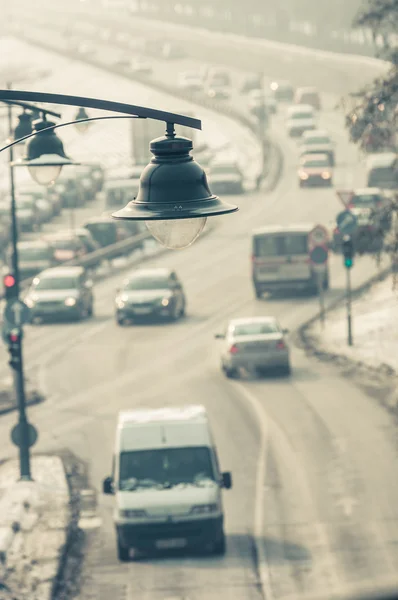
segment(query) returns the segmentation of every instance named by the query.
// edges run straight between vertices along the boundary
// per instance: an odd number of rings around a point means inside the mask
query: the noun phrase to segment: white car
[[[335,165],[335,161],[334,144],[327,131],[316,129],[304,132],[301,139],[300,151],[300,155],[315,153],[327,154],[329,158],[331,167]]]
[[[178,84],[179,88],[185,91],[199,91],[203,90],[203,79],[200,73],[195,71],[188,71],[186,72],[180,73],[178,80]]]
[[[285,337],[288,331],[282,328],[274,317],[250,317],[246,318],[234,319],[230,321],[224,333],[216,334],[215,338],[223,340],[221,352],[221,368],[228,378],[237,377],[241,368],[251,371],[279,370],[282,374],[289,375],[291,371],[289,349]]]
[[[317,124],[316,119],[315,111],[313,107],[305,104],[290,106],[287,112],[286,127],[288,133],[290,137],[301,137],[305,131],[316,129]]]
[[[146,60],[142,58],[135,58],[131,63],[131,70],[135,73],[137,73],[145,75],[150,75],[152,72],[152,66],[149,61]]]

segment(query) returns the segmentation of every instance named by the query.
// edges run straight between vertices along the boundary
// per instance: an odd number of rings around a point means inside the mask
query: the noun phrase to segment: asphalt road
[[[274,193],[250,193],[239,199],[240,213],[220,219],[217,230],[184,252],[167,253],[153,260],[153,264],[174,266],[185,284],[188,300],[188,316],[180,323],[116,327],[113,316],[113,297],[121,276],[107,278],[96,286],[96,316],[91,322],[27,328],[26,362],[36,361],[50,400],[30,410],[30,417],[40,430],[39,452],[67,446],[90,463],[92,483],[99,490],[102,478],[109,473],[117,411],[130,407],[204,403],[209,412],[219,449],[222,468],[233,472],[234,489],[225,494],[228,542],[227,556],[218,559],[192,556],[152,558],[129,564],[118,564],[115,553],[115,538],[111,521],[112,499],[100,497],[99,513],[102,523],[87,559],[85,583],[80,599],[98,598],[159,599],[169,598],[210,599],[221,596],[231,599],[302,597],[306,595],[338,597],[352,587],[367,585],[374,589],[395,576],[398,565],[398,502],[396,428],[390,416],[372,400],[324,364],[311,361],[300,350],[292,348],[293,375],[287,379],[267,378],[260,380],[227,381],[220,372],[218,347],[213,335],[233,316],[273,314],[292,332],[318,309],[315,297],[289,297],[255,300],[250,280],[250,230],[261,223],[330,222],[340,207],[333,190],[299,190],[296,177],[297,147],[284,135],[282,114],[272,125],[285,155],[284,175]],[[347,144],[340,117],[329,108],[320,117],[321,125],[333,131],[337,146],[336,186],[364,185],[364,174],[355,149]],[[332,257],[330,299],[343,291],[345,276],[339,257]],[[360,258],[353,271],[355,286],[376,270],[370,258]],[[6,440],[15,415],[7,415],[0,422],[0,452],[5,456],[12,450]]]

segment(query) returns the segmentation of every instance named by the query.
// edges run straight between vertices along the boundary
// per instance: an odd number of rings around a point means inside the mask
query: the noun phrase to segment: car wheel
[[[184,301],[181,307],[180,312],[180,318],[184,318],[186,315],[186,305],[185,301]]]
[[[129,547],[123,546],[120,540],[118,538],[117,543],[117,556],[120,561],[125,562],[129,561],[130,557],[130,551]]]
[[[290,376],[291,374],[291,368],[290,364],[287,364],[280,368],[280,370],[282,375],[285,376]]]
[[[223,370],[227,378],[232,379],[237,378],[238,376],[238,371],[236,368],[232,368],[224,367],[224,369]]]
[[[224,556],[226,552],[226,538],[224,534],[225,533],[223,533],[221,538],[216,541],[213,546],[213,551],[211,552],[215,555],[220,556]]]
[[[263,293],[261,289],[257,286],[255,286],[255,294],[256,298],[260,299],[261,298]]]
[[[124,326],[126,322],[124,318],[125,317],[119,316],[121,315],[116,315],[116,321],[117,325],[122,326]]]
[[[90,306],[88,310],[88,317],[93,317],[94,315],[94,308],[93,301],[90,305]]]

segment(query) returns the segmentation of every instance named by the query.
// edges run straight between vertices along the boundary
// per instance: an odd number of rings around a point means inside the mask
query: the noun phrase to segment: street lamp
[[[86,111],[84,107],[80,107],[77,112],[75,116],[75,127],[78,132],[82,134],[86,133],[90,126],[89,116]]]
[[[14,147],[16,152],[22,157],[23,151],[24,153],[26,142],[20,139],[32,134],[32,114],[27,113],[25,108],[24,112],[18,116],[19,124],[14,128],[13,140],[21,140]]]
[[[32,177],[38,184],[48,186],[52,185],[58,177],[61,172],[63,166],[76,164],[65,154],[63,144],[61,140],[54,131],[55,123],[48,121],[44,118],[33,122],[33,130],[30,138],[26,145],[26,155],[20,160],[13,164],[16,166],[27,166]]]

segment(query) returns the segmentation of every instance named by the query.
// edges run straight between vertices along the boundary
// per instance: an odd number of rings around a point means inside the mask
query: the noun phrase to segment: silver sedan
[[[289,348],[285,337],[288,331],[282,328],[274,317],[253,317],[236,319],[230,321],[224,333],[216,334],[215,338],[224,340],[221,351],[221,367],[227,377],[235,377],[239,375],[239,370],[243,368],[249,371],[261,371],[275,369],[288,376],[291,372]]]

